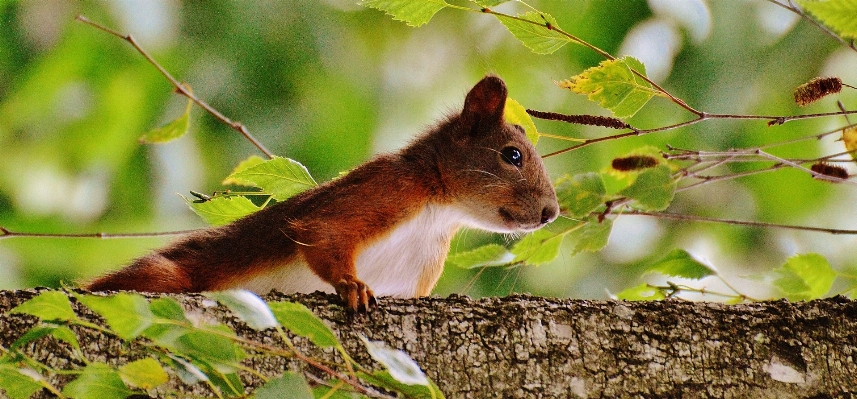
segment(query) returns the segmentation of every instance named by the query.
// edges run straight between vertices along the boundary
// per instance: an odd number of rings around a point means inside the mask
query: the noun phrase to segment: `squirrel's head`
[[[465,214],[468,225],[491,231],[508,233],[533,231],[556,219],[559,209],[556,194],[541,158],[521,126],[507,123],[503,117],[507,93],[505,83],[497,76],[486,76],[467,93],[462,113],[440,130],[444,144],[437,154],[447,196]]]

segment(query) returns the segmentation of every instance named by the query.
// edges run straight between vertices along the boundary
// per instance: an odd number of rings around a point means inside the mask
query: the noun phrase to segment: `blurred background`
[[[155,232],[204,227],[176,193],[221,191],[220,182],[239,161],[259,152],[235,132],[195,107],[189,135],[164,145],[138,145],[138,136],[179,116],[186,105],[161,75],[125,42],[74,20],[77,14],[134,36],[172,75],[191,85],[196,94],[232,119],[241,122],[274,153],[301,161],[319,182],[329,179],[378,153],[399,148],[439,118],[460,108],[467,90],[486,73],[496,73],[506,80],[511,96],[527,108],[566,113],[610,114],[580,96],[558,88],[555,84],[603,60],[582,46],[567,45],[551,55],[533,55],[492,16],[443,9],[426,25],[416,29],[350,1],[202,1],[194,0],[28,1],[0,0],[0,225],[11,231],[48,233]],[[799,110],[792,101],[792,89],[815,76],[837,75],[851,85],[857,83],[857,55],[790,12],[764,1],[642,0],[637,1],[571,0],[562,2],[531,1],[532,5],[556,18],[563,29],[615,55],[631,54],[645,62],[650,77],[698,109],[716,113],[781,115],[836,111],[837,97],[850,109],[857,107],[854,89]],[[743,285],[743,276],[774,268],[796,253],[821,252],[837,271],[857,267],[854,236],[661,220],[637,215],[618,217],[607,249],[571,256],[574,242],[566,242],[558,259],[547,266],[506,269],[462,270],[447,266],[436,294],[501,295],[518,292],[555,296],[600,299],[639,282],[641,266],[681,247],[720,270],[730,281],[754,294],[765,291],[756,281]],[[678,194],[669,212],[724,218],[846,229],[857,229],[853,208],[857,195],[854,185],[823,183],[792,169],[704,186]],[[0,238],[0,290],[76,283],[119,267],[171,238],[93,239]],[[546,159],[552,177],[605,169],[612,159],[644,144],[712,151],[752,147],[819,133],[845,125],[844,117],[793,122],[769,129],[763,121],[716,120],[657,134],[607,142]],[[665,100],[655,99],[628,122],[642,129],[689,120],[693,116]],[[845,151],[836,135],[771,150],[779,156],[810,158]],[[617,133],[612,130],[535,121],[541,132],[587,139]],[[486,242],[507,243],[505,237],[463,230],[452,244],[455,252]],[[543,138],[537,148],[544,154],[570,146],[568,142]],[[512,3],[495,8],[505,12],[523,11],[523,5]]]

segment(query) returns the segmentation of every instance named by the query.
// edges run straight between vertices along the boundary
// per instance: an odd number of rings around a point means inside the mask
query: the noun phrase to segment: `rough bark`
[[[857,366],[854,359],[857,347],[857,303],[843,298],[791,303],[783,301],[736,305],[669,300],[656,302],[633,302],[570,300],[522,296],[474,300],[460,296],[408,300],[380,299],[380,308],[367,317],[348,317],[333,297],[318,294],[287,296],[272,294],[265,299],[298,301],[306,305],[335,330],[350,353],[363,364],[371,364],[358,335],[385,342],[410,354],[449,398],[516,397],[560,397],[811,398],[850,397],[857,389]],[[34,322],[29,316],[9,315],[6,311],[34,295],[36,291],[0,291],[0,342],[5,348]],[[80,341],[89,358],[119,362],[141,356],[119,342],[102,335],[85,334]],[[179,302],[230,323],[241,335],[277,343],[270,332],[255,332],[241,325],[220,307],[205,305],[205,299],[195,295],[176,295]],[[48,363],[62,365],[68,349],[44,338],[27,349]],[[286,368],[300,368],[320,376],[319,372],[285,359],[270,358],[252,363],[252,367],[274,375]],[[335,352],[316,350],[299,338],[295,341],[309,354],[321,358],[334,358]]]

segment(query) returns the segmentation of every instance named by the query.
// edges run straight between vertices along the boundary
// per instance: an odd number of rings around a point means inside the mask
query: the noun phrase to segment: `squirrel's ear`
[[[462,117],[465,123],[474,125],[495,124],[500,122],[503,117],[503,113],[507,96],[507,89],[505,83],[497,76],[489,75],[484,78],[474,86],[466,96]]]

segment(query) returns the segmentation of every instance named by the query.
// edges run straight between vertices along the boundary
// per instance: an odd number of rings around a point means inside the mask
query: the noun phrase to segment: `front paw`
[[[344,302],[348,311],[352,313],[356,312],[363,313],[367,312],[372,307],[376,307],[377,303],[372,290],[363,282],[352,276],[347,276],[336,283],[334,287],[337,293]]]

